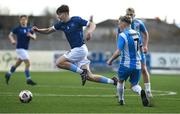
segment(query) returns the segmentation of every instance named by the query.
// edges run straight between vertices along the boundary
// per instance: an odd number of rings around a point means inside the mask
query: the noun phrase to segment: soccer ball
[[[19,98],[22,103],[28,103],[32,100],[33,94],[28,90],[22,90],[19,94]]]

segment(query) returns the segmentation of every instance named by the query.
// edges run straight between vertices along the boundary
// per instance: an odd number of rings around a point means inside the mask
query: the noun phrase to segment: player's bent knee
[[[56,66],[59,68],[63,68],[63,65],[60,63],[56,63]]]
[[[29,68],[30,66],[30,64],[28,64],[25,66]]]
[[[62,67],[63,61],[62,62],[59,58],[56,62],[56,66],[59,68],[61,68]]]
[[[59,67],[63,67],[64,65],[65,60],[66,61],[64,57],[61,57],[57,59],[56,62],[56,66]]]
[[[25,65],[26,67],[30,67],[30,61],[28,60],[24,60]]]

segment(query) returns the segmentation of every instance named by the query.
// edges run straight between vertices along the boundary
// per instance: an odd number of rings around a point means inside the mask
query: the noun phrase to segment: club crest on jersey
[[[72,24],[69,26],[74,27],[75,26],[74,23],[70,23]]]
[[[26,29],[23,29],[23,32],[26,33],[27,32]]]

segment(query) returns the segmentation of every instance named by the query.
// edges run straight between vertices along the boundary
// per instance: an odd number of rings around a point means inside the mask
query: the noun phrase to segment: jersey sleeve
[[[142,32],[146,32],[147,30],[143,22],[141,20],[140,25],[140,31]]]
[[[55,23],[52,27],[56,30],[61,30],[62,23],[60,22],[56,22],[58,23]]]
[[[34,34],[34,30],[33,32],[32,27],[29,27],[29,32],[32,34]]]
[[[139,41],[138,39],[139,43],[138,41],[139,46],[142,46],[143,45],[141,36],[139,32],[138,31]]]
[[[18,30],[17,29],[19,28],[15,27],[17,28],[14,28],[10,31],[14,34],[17,34]]]
[[[76,19],[75,19],[77,23],[81,26],[87,26],[88,25],[88,21],[84,19],[83,19],[80,17],[76,17]]]
[[[119,34],[118,39],[117,46],[119,50],[123,50],[124,48],[125,42],[124,38],[120,35]]]

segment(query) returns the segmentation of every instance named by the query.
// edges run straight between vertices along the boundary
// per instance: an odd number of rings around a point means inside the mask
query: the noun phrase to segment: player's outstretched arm
[[[32,29],[34,32],[38,32],[42,34],[49,34],[55,31],[53,27],[45,28],[39,29],[39,28],[35,26],[34,25]]]
[[[16,40],[15,40],[13,32],[10,32],[8,36],[11,43],[11,44],[15,45],[16,44]]]

